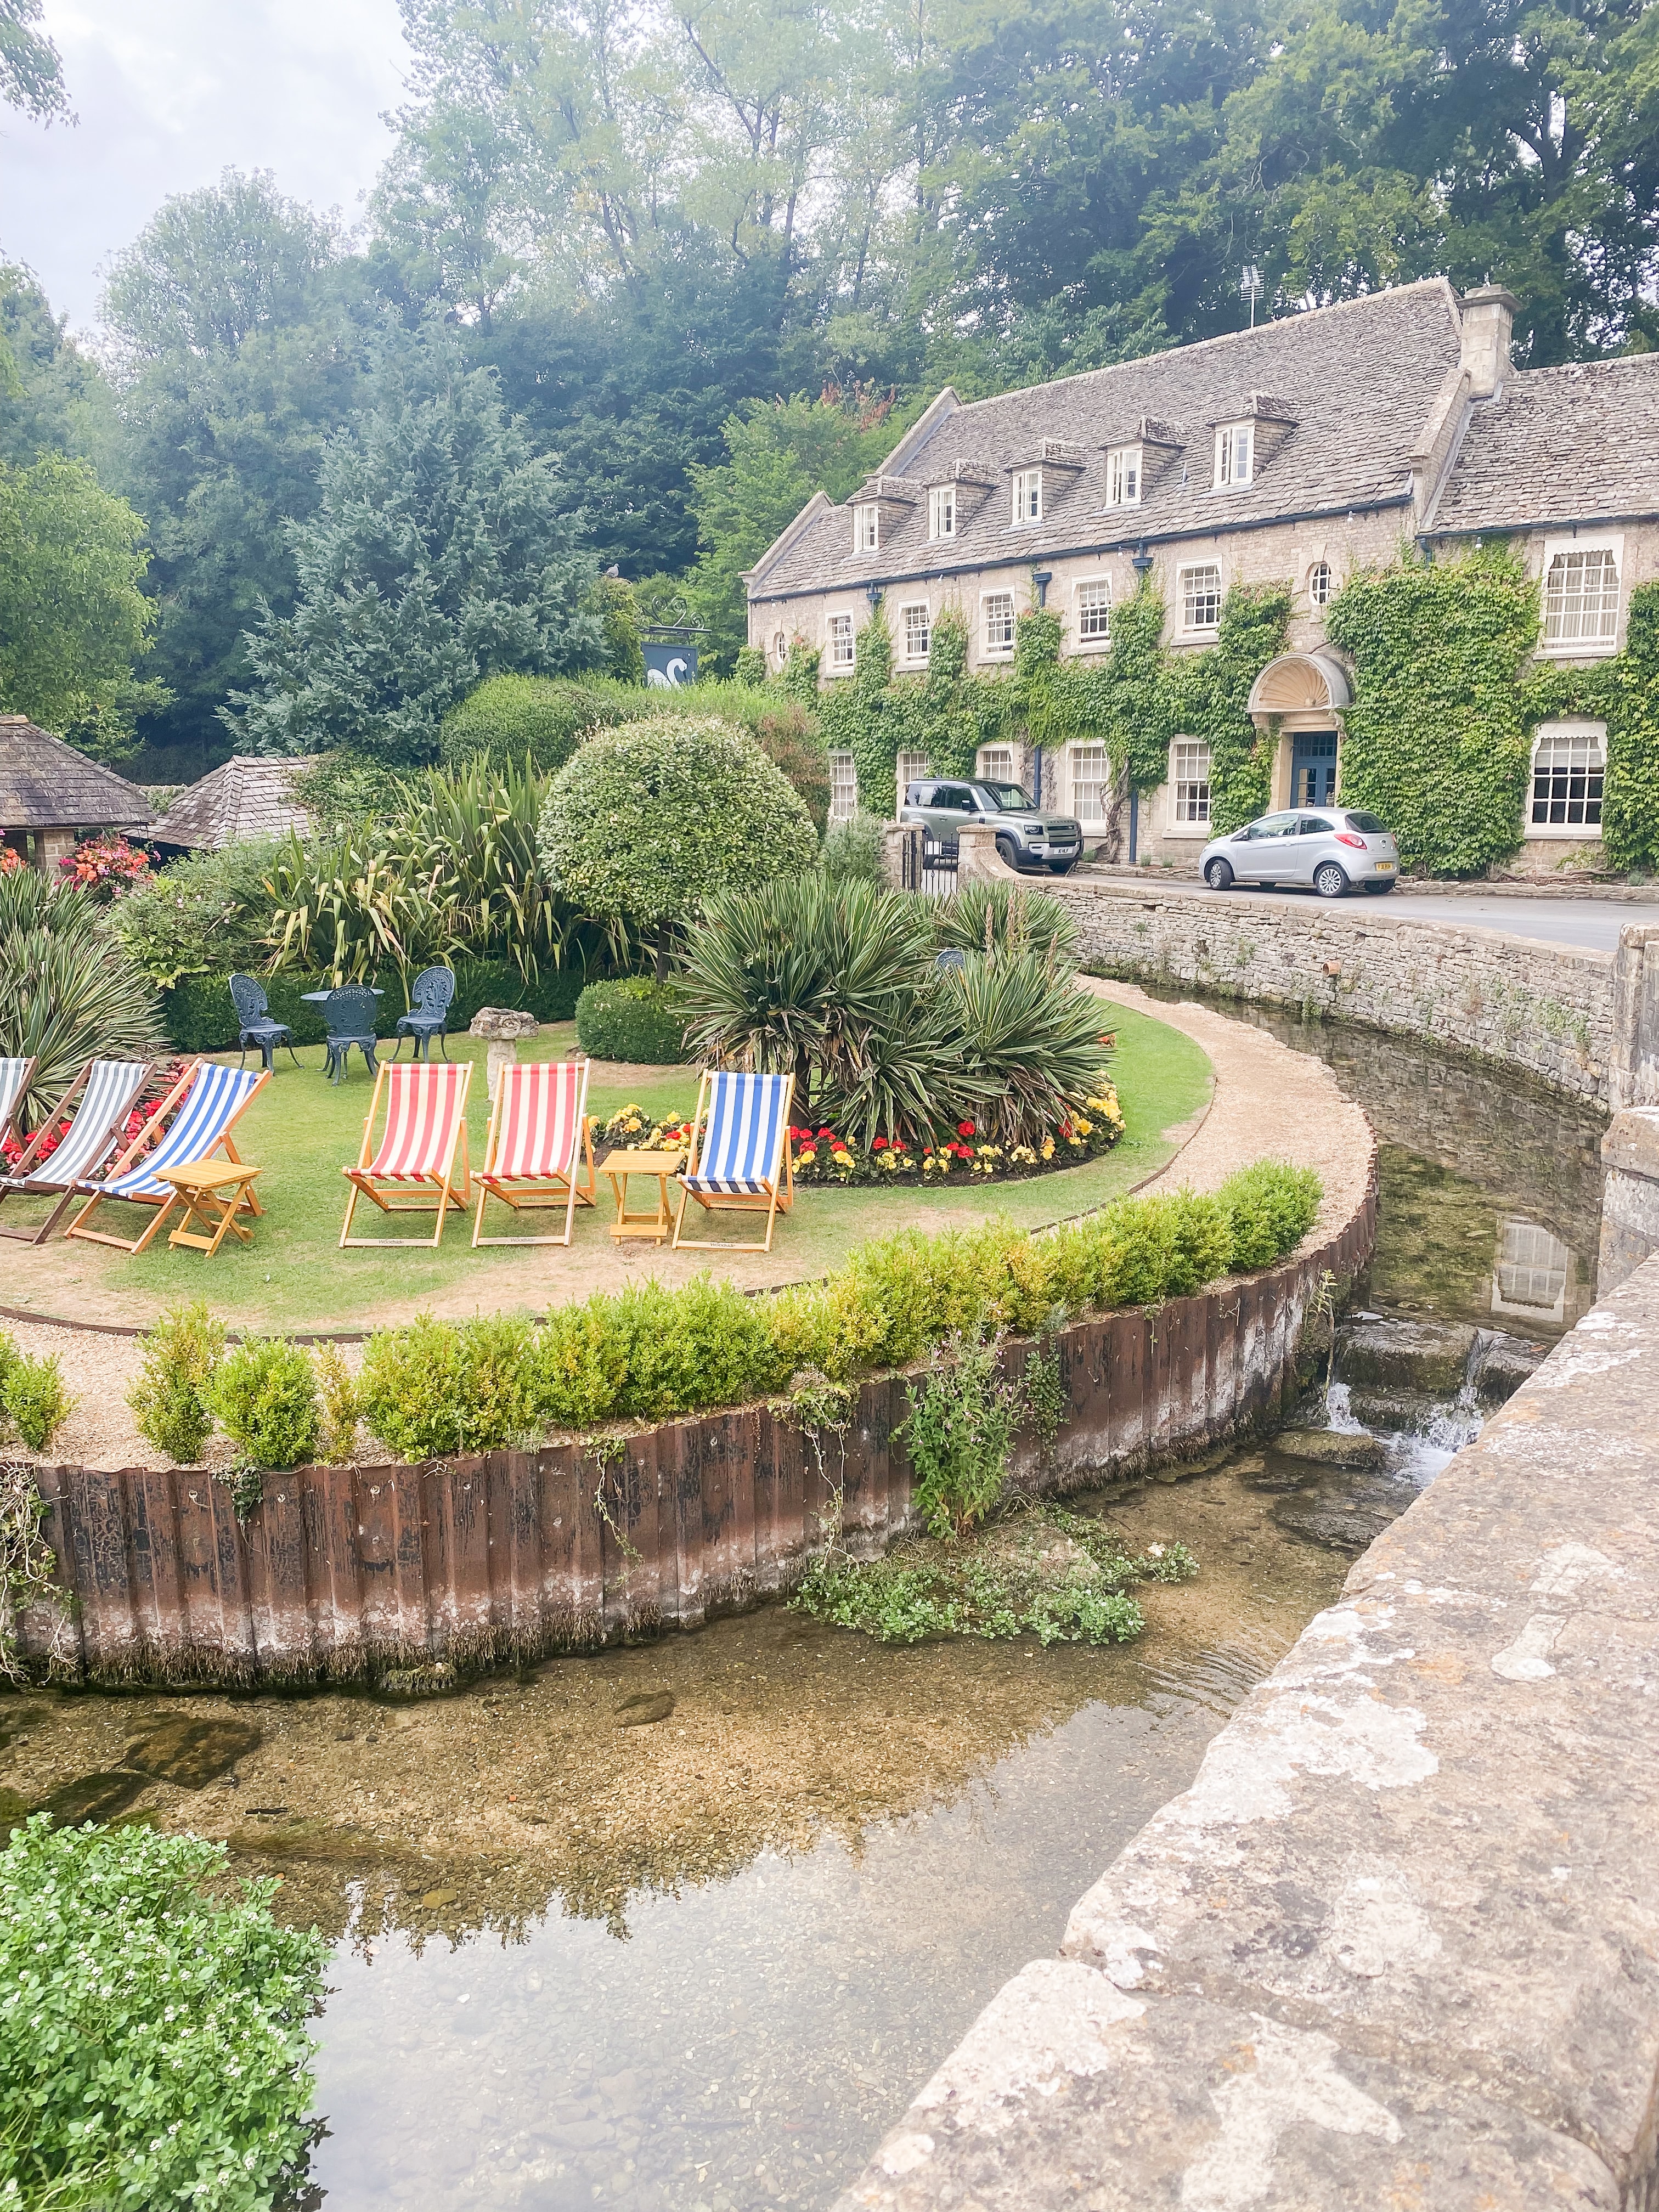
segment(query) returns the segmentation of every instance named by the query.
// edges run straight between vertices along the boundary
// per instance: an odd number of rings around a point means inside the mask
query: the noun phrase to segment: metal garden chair
[[[337,1085],[345,1078],[350,1049],[355,1045],[360,1049],[369,1069],[378,1072],[375,1028],[378,1012],[376,993],[363,985],[343,985],[330,990],[322,1008],[326,1032],[326,1074]]]
[[[458,981],[453,970],[446,965],[435,965],[422,971],[416,979],[410,993],[410,1011],[399,1018],[395,1027],[398,1039],[408,1033],[413,1038],[415,1056],[424,1061],[429,1059],[429,1044],[435,1035],[439,1038],[443,1059],[447,1061],[447,1014],[455,995]],[[399,1046],[394,1044],[394,1055]]]
[[[254,978],[243,973],[232,973],[228,981],[239,1022],[239,1043],[243,1064],[249,1044],[258,1046],[265,1071],[274,1073],[274,1050],[278,1044],[286,1045],[295,1065],[299,1065],[292,1043],[290,1027],[270,1018],[267,993]]]

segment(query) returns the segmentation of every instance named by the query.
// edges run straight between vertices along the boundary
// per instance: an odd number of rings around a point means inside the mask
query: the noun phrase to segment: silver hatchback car
[[[1330,806],[1272,813],[1206,844],[1201,858],[1201,873],[1212,890],[1225,890],[1238,882],[1270,889],[1279,885],[1310,887],[1324,897],[1339,897],[1356,883],[1373,895],[1391,891],[1399,874],[1399,856],[1395,840],[1380,819],[1369,812]]]

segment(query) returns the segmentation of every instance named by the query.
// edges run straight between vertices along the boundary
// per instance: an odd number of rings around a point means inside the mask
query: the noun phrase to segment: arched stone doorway
[[[1252,688],[1247,708],[1258,729],[1265,732],[1278,726],[1279,738],[1271,784],[1271,805],[1275,811],[1304,804],[1331,804],[1340,789],[1341,714],[1352,700],[1346,672],[1334,657],[1323,653],[1282,654],[1262,668]]]

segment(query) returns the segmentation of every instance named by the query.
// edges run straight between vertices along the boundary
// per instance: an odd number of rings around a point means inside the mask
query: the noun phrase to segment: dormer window
[[[928,536],[933,541],[953,539],[957,533],[957,489],[954,483],[931,488],[928,496]]]
[[[1142,450],[1139,443],[1110,449],[1107,454],[1106,504],[1110,507],[1134,506],[1139,504],[1142,474]]]
[[[853,509],[854,529],[854,551],[857,554],[874,552],[879,550],[879,506],[874,502],[857,504]]]
[[[1043,511],[1043,472],[1040,468],[1016,471],[1013,479],[1012,524],[1018,526],[1042,521]]]
[[[1249,484],[1253,477],[1254,424],[1248,421],[1221,426],[1216,430],[1214,488],[1221,489]]]

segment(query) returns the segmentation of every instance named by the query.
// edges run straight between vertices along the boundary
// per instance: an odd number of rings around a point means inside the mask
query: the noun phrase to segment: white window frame
[[[898,657],[900,664],[910,669],[927,665],[933,627],[931,609],[927,601],[923,599],[902,603],[897,610],[900,652]],[[914,648],[912,641],[913,617],[920,616],[922,641],[919,650]]]
[[[1225,595],[1226,580],[1221,564],[1215,560],[1183,564],[1177,569],[1177,593],[1180,610],[1180,635],[1189,637],[1213,637],[1218,631],[1221,605]],[[1188,605],[1198,595],[1189,589],[1188,579],[1205,574],[1213,574],[1217,580],[1213,595],[1216,607],[1216,620],[1208,623],[1195,623],[1188,617]]]
[[[931,488],[928,495],[928,535],[930,541],[953,540],[957,535],[957,485],[953,483]]]
[[[930,757],[923,753],[900,751],[896,759],[896,799],[897,807],[902,808],[905,803],[905,792],[909,782],[932,777]]]
[[[1103,744],[1079,743],[1066,748],[1066,785],[1073,813],[1085,828],[1103,829],[1108,819],[1114,773],[1109,750]],[[1086,790],[1097,788],[1101,795],[1097,811],[1086,811],[1082,793]],[[1079,773],[1086,765],[1087,774]]]
[[[1144,455],[1141,445],[1137,443],[1109,449],[1106,459],[1106,506],[1112,507],[1132,507],[1140,504],[1144,471]]]
[[[1310,563],[1307,575],[1307,591],[1310,606],[1322,611],[1328,605],[1336,594],[1337,587],[1334,571],[1328,561],[1322,557]],[[1323,577],[1323,596],[1320,596],[1319,580]]]
[[[1577,659],[1605,657],[1615,653],[1626,591],[1623,533],[1545,539],[1540,574],[1540,596],[1543,628],[1539,649],[1541,656]],[[1612,556],[1614,575],[1614,604],[1608,634],[1594,638],[1553,639],[1549,636],[1549,580],[1555,560],[1574,555],[1604,554]]]
[[[981,659],[987,660],[1007,660],[1012,658],[1014,648],[1013,641],[1018,611],[1012,590],[1006,588],[981,592],[979,634]],[[1008,641],[1005,644],[991,642],[989,629],[991,605],[1005,601],[1007,605]]]
[[[856,621],[853,613],[836,610],[827,614],[825,661],[826,672],[833,675],[849,675],[854,672],[856,665]],[[844,641],[846,647],[844,656],[838,648]]]
[[[1020,750],[1018,747],[1005,743],[980,747],[976,754],[975,772],[977,778],[994,781],[1018,783],[1022,781],[1022,765]],[[1006,765],[993,765],[993,762]]]
[[[1073,586],[1075,642],[1079,651],[1099,651],[1109,646],[1110,614],[1114,598],[1110,577],[1098,574],[1076,578]],[[1099,629],[1085,629],[1085,617],[1091,612],[1106,617]],[[1090,607],[1085,605],[1085,593],[1102,593],[1100,602]]]
[[[1502,1218],[1492,1281],[1492,1310],[1494,1313],[1564,1321],[1568,1278],[1573,1259],[1571,1249],[1542,1225],[1516,1216]]]
[[[1213,833],[1212,817],[1212,750],[1206,741],[1178,736],[1171,742],[1168,756],[1166,824],[1166,836],[1207,841]]]
[[[874,552],[880,550],[880,507],[877,502],[859,502],[854,506],[853,550],[855,555]]]
[[[1540,723],[1535,730],[1530,758],[1523,832],[1525,838],[1563,840],[1580,844],[1599,841],[1602,836],[1601,816],[1604,795],[1589,796],[1588,778],[1599,778],[1605,792],[1607,747],[1606,722],[1585,719],[1562,719]],[[1571,783],[1559,801],[1566,813],[1578,806],[1579,820],[1538,823],[1534,819],[1540,756],[1546,748],[1564,743],[1571,748],[1586,747],[1586,792],[1577,800],[1571,796]],[[1597,817],[1594,823],[1585,819],[1586,811],[1593,805]]]
[[[828,757],[830,780],[829,823],[833,824],[852,819],[858,812],[858,792],[855,755],[849,751],[831,751]]]
[[[1042,521],[1044,511],[1043,471],[1040,467],[1017,471],[1012,480],[1011,527],[1035,527]]]
[[[1254,425],[1248,420],[1218,426],[1215,432],[1213,489],[1227,489],[1246,487],[1253,482]]]

